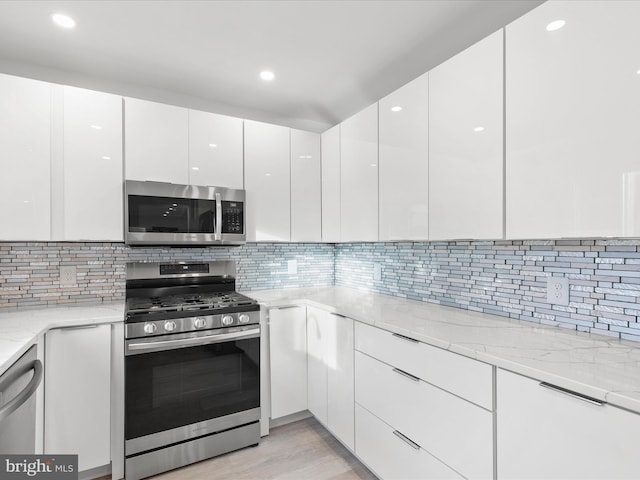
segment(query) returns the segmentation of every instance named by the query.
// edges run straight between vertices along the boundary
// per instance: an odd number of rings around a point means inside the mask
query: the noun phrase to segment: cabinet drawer
[[[357,404],[355,410],[356,434],[356,455],[378,476],[382,479],[425,479],[429,478],[440,479],[463,479],[459,475],[437,459],[421,448],[417,448],[404,441],[401,437],[394,433],[394,429]]]
[[[409,378],[407,374],[366,355],[360,352],[355,353],[355,401],[385,422],[405,434],[427,451],[467,478],[493,478],[493,420],[492,413],[469,402],[420,380]]]
[[[497,474],[500,479],[607,479],[639,479],[640,457],[637,452],[637,446],[640,439],[640,415],[607,404],[599,405],[546,384],[541,385],[539,381],[499,369],[497,373],[497,397],[499,404],[497,414]]]
[[[360,323],[356,323],[356,339],[355,348],[360,351],[420,378],[423,380],[466,399],[489,410],[493,409],[492,367],[487,364],[419,342],[410,340],[406,338],[381,329]]]

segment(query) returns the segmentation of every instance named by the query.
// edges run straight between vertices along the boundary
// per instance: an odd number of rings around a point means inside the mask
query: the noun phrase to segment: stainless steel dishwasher
[[[0,454],[34,454],[36,445],[35,439],[36,431],[36,397],[35,393],[43,377],[43,368],[41,363],[37,358],[37,347],[35,344],[11,366],[0,378]]]

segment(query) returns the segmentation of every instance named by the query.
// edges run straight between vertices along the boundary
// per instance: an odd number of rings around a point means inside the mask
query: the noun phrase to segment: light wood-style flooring
[[[263,437],[258,447],[250,447],[155,476],[152,480],[260,480],[264,479],[295,480],[376,480],[375,476],[365,467],[325,429],[314,418],[309,418],[271,429],[269,436]]]

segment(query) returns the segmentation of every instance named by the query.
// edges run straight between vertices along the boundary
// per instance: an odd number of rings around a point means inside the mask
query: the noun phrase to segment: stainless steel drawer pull
[[[396,333],[391,334],[395,337],[412,342],[413,343],[419,343],[419,341],[410,337]]]
[[[598,406],[603,406],[607,403],[597,399],[584,395],[577,393],[567,389],[550,384],[542,381],[539,385],[545,388],[562,393],[569,396],[586,402]]]
[[[399,438],[410,446],[416,450],[418,450],[422,447],[398,431],[394,429],[393,433],[395,436]]]
[[[419,378],[408,373],[402,370],[397,368],[393,368],[393,371],[407,378],[416,382],[419,382],[420,380]]]

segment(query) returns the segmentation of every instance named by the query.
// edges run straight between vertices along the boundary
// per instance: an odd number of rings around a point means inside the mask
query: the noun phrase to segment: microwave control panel
[[[243,234],[244,218],[244,212],[243,203],[241,202],[222,201],[222,233],[237,234]]]

